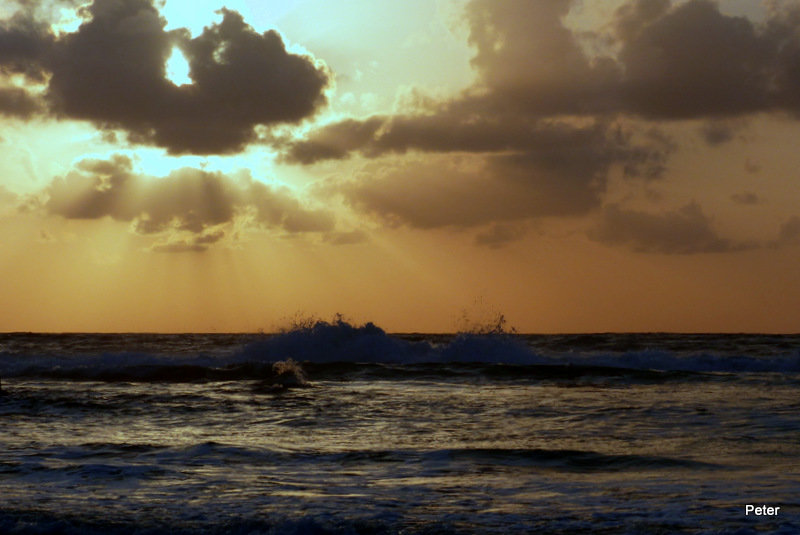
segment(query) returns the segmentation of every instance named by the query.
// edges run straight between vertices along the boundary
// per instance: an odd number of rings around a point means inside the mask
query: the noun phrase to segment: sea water
[[[633,334],[563,335],[388,335],[375,326],[335,322],[310,325],[277,335],[64,335],[0,334],[0,533],[265,534],[338,533],[787,533],[800,533],[800,336]],[[773,514],[754,514],[762,506],[774,507]]]

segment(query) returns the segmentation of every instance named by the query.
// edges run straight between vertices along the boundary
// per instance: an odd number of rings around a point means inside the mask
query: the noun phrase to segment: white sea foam
[[[0,352],[0,377],[37,376],[109,380],[157,380],[272,379],[280,375],[294,386],[305,383],[301,363],[356,363],[409,365],[446,363],[529,366],[551,366],[697,372],[757,372],[800,373],[800,337],[791,337],[775,342],[772,337],[720,335],[715,338],[680,337],[675,335],[599,335],[536,337],[503,333],[414,336],[390,335],[371,323],[355,326],[340,320],[335,322],[318,322],[279,334],[225,339],[225,343],[215,347],[207,339],[202,346],[190,335],[174,335],[166,352],[138,351],[108,351],[108,341],[103,339],[102,351],[95,351],[91,342],[61,341],[62,349],[50,340],[44,353],[37,344],[28,344],[24,350]],[[131,345],[141,344],[147,338],[138,338]]]

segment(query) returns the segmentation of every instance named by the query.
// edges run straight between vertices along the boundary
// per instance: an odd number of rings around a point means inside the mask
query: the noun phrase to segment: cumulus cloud
[[[717,253],[743,250],[756,247],[755,244],[736,243],[719,236],[713,228],[709,217],[705,215],[698,204],[690,203],[675,211],[657,214],[624,209],[617,205],[607,206],[598,225],[588,233],[593,240],[611,245],[625,246],[641,253],[683,254]]]
[[[429,105],[427,113],[344,121],[320,128],[306,139],[284,144],[286,159],[307,164],[324,159],[340,159],[355,151],[374,158],[388,151],[416,150],[445,152],[457,150],[473,152],[524,150],[542,120],[567,115],[597,119],[617,115],[655,119],[714,119],[703,128],[703,135],[711,145],[731,140],[736,124],[720,120],[762,111],[785,110],[800,113],[800,28],[800,10],[776,10],[765,23],[758,24],[745,18],[725,15],[710,0],[692,0],[674,4],[667,0],[633,0],[617,10],[611,38],[619,51],[590,55],[563,21],[575,2],[568,0],[510,1],[474,0],[467,5],[466,17],[470,28],[469,40],[476,50],[472,63],[479,76],[475,85],[454,98]]]
[[[24,9],[17,12],[8,19],[0,22],[0,73],[7,74],[22,74],[34,81],[40,82],[45,79],[44,59],[50,52],[55,39],[49,27],[46,23],[36,20],[30,9]]]
[[[693,0],[671,7],[663,1],[637,0],[619,11],[620,37],[622,44],[619,60],[624,67],[624,75],[620,82],[625,99],[619,105],[643,115],[662,118],[680,118],[730,116],[762,110],[772,105],[769,87],[774,78],[768,70],[777,68],[774,62],[778,44],[746,18],[722,15],[717,4],[707,0]]]
[[[606,58],[588,58],[574,34],[561,22],[570,9],[570,1],[548,1],[537,2],[473,0],[467,7],[470,41],[477,51],[472,63],[479,76],[475,86],[448,101],[429,102],[424,112],[371,117],[363,120],[348,119],[319,128],[300,139],[278,141],[286,161],[307,164],[329,159],[345,159],[355,152],[369,158],[418,152],[431,154],[472,155],[480,159],[473,169],[460,169],[441,160],[387,166],[384,170],[343,181],[339,191],[354,208],[374,215],[391,225],[402,224],[420,228],[443,226],[471,226],[536,217],[584,214],[600,204],[610,170],[617,165],[628,176],[659,178],[674,147],[667,137],[599,115],[612,109],[621,69]]]
[[[499,113],[522,113],[540,115],[569,114],[581,114],[613,108],[617,81],[620,76],[620,67],[609,57],[588,58],[574,33],[564,25],[563,20],[574,3],[569,0],[546,0],[534,2],[519,0],[500,2],[489,0],[474,0],[468,4],[466,14],[470,29],[469,41],[477,50],[472,62],[479,75],[479,80],[475,88],[453,104],[459,109],[466,111],[478,109]]]
[[[800,61],[800,9],[777,10],[762,25],[745,18],[725,15],[711,0],[692,0],[674,4],[667,0],[632,0],[617,10],[611,38],[618,47],[617,53],[589,55],[574,32],[564,25],[564,18],[576,2],[568,0],[510,1],[474,0],[467,5],[466,17],[470,28],[469,40],[476,50],[472,63],[479,76],[475,85],[457,97],[434,105],[435,113],[393,118],[394,128],[428,129],[442,121],[448,125],[430,133],[431,138],[447,129],[457,138],[465,121],[505,124],[521,116],[529,120],[560,115],[596,116],[611,114],[637,115],[657,119],[718,118],[775,110],[800,111],[800,76],[796,75]],[[349,120],[330,126],[307,145],[292,145],[289,156],[306,164],[317,159],[303,152],[315,146],[320,150],[317,158],[338,158],[348,151],[375,146],[374,134],[384,125],[373,118],[364,122]],[[729,140],[731,127],[718,121],[705,129],[710,143]],[[517,126],[511,126],[506,134],[512,136]]]
[[[284,160],[305,165],[351,157],[384,158],[381,166],[364,165],[361,171],[330,186],[353,208],[389,224],[425,228],[448,226],[489,228],[475,239],[486,245],[508,241],[519,220],[542,217],[584,216],[601,207],[611,173],[618,168],[625,177],[652,181],[662,176],[677,145],[652,125],[657,121],[703,120],[702,135],[711,146],[730,141],[743,117],[760,112],[800,112],[800,9],[790,6],[772,9],[763,23],[725,14],[711,0],[629,0],[615,13],[612,23],[591,37],[605,45],[592,49],[565,21],[578,0],[470,0],[465,12],[477,81],[452,98],[426,99],[424,109],[325,124],[295,139],[274,138]],[[52,113],[127,131],[132,140],[159,145],[174,153],[236,152],[254,139],[255,126],[299,121],[312,115],[323,103],[328,74],[310,58],[287,53],[277,32],[255,33],[236,12],[222,10],[222,19],[193,39],[186,30],[164,31],[165,24],[150,0],[95,1],[86,11],[90,18],[74,33],[58,36],[22,15],[0,25],[0,43],[15,43],[0,55],[0,69],[48,81],[44,101],[31,100],[21,116],[31,116],[44,106]],[[313,215],[281,205],[289,201],[272,190],[247,192],[249,203],[241,201],[244,185],[225,181],[207,194],[218,200],[203,210],[170,193],[170,187],[184,192],[180,174],[169,175],[155,199],[169,199],[175,209],[164,209],[152,198],[145,212],[132,200],[143,195],[137,181],[98,179],[95,170],[82,169],[74,191],[94,192],[56,210],[100,213],[132,222],[140,232],[168,227],[193,234],[167,244],[171,250],[200,248],[199,236],[241,212],[290,232],[332,228],[332,218],[319,211]],[[698,206],[691,204],[676,212],[650,214],[609,207],[592,237],[603,242],[625,244],[641,251],[690,252],[733,250],[745,246],[719,238]],[[175,46],[187,57],[193,84],[177,87],[166,79],[164,63]],[[5,104],[0,93],[0,110],[24,110],[23,105]],[[112,194],[128,187],[132,195]],[[70,199],[67,191],[53,198]]]
[[[649,135],[634,141],[632,131],[624,132],[619,124],[610,124],[604,121],[594,121],[584,124],[558,119],[538,120],[525,117],[460,116],[454,113],[442,113],[438,115],[374,117],[362,122],[350,120],[325,126],[310,134],[306,139],[289,143],[285,158],[293,162],[310,163],[326,159],[341,159],[356,151],[370,157],[414,151],[437,153],[450,153],[461,152],[482,154],[501,153],[527,154],[540,161],[551,159],[554,165],[559,158],[563,164],[580,165],[577,161],[586,157],[589,165],[597,160],[630,162],[630,174],[646,173],[657,174],[665,156],[672,148],[668,140]]]
[[[358,154],[367,158],[393,158],[381,170],[367,166],[352,178],[340,181],[338,190],[355,209],[372,214],[390,225],[420,227],[496,225],[476,238],[483,244],[502,243],[514,221],[537,217],[586,215],[602,205],[611,170],[620,168],[625,176],[649,180],[661,178],[677,145],[660,131],[647,125],[665,121],[702,120],[701,135],[710,146],[731,141],[749,114],[778,111],[800,113],[800,8],[773,9],[763,23],[724,14],[714,1],[629,0],[616,11],[611,25],[591,36],[605,45],[589,50],[583,38],[565,24],[566,16],[577,3],[571,0],[473,0],[466,5],[469,40],[476,52],[471,62],[478,76],[474,85],[452,98],[426,102],[425,110],[341,121],[320,127],[300,139],[276,141],[286,161],[307,164]],[[688,253],[737,250],[752,246],[720,239],[698,205],[692,203],[675,212],[654,215],[610,206],[592,237],[609,244],[625,244],[641,252]],[[427,164],[411,157],[399,165],[397,155],[427,153]],[[750,196],[736,196],[733,201],[745,204],[755,202]],[[457,158],[471,159],[472,167],[452,163]]]
[[[599,202],[602,184],[598,184],[590,173],[581,173],[569,168],[549,167],[550,161],[519,161],[515,158],[498,156],[486,159],[468,159],[462,162],[440,157],[411,162],[401,161],[394,164],[385,163],[379,166],[366,166],[350,179],[332,183],[328,186],[333,192],[341,194],[349,205],[357,211],[371,215],[390,226],[404,225],[424,229],[450,226],[455,227],[473,227],[496,221],[512,221],[533,217],[575,215],[585,213]],[[597,161],[596,166],[602,167],[603,163]]]
[[[282,144],[287,148],[281,159],[294,163],[311,164],[323,160],[348,158],[352,151],[360,150],[367,152],[374,152],[369,148],[374,142],[374,138],[376,133],[386,120],[386,117],[373,117],[364,121],[348,119],[322,127],[312,132],[307,138],[300,141],[289,142],[278,140],[277,144]]]
[[[497,221],[507,221],[541,217],[581,215],[600,205],[610,169],[617,165],[625,175],[653,178],[663,172],[666,156],[673,149],[669,142],[650,132],[625,133],[616,125],[597,123],[581,126],[565,121],[501,124],[480,121],[458,124],[441,121],[421,122],[394,117],[379,127],[369,143],[360,148],[365,154],[401,155],[413,149],[430,153],[427,159],[404,160],[397,157],[379,166],[367,165],[354,176],[329,186],[330,191],[341,194],[355,210],[373,215],[388,224],[425,228],[448,226],[470,227]],[[324,129],[301,147],[305,158],[327,154],[326,139],[342,141],[350,136],[337,137],[333,132],[342,130],[342,124],[338,124],[330,131]],[[441,153],[462,154],[465,165]],[[353,124],[354,129],[367,124]]]
[[[324,92],[329,74],[309,57],[288,53],[279,34],[274,31],[258,34],[235,12],[223,8],[221,22],[211,25],[193,39],[185,29],[165,32],[166,23],[150,0],[95,0],[85,11],[89,18],[74,32],[57,37],[23,12],[0,26],[0,68],[7,72],[22,72],[30,77],[44,79],[44,74],[49,75],[44,103],[57,116],[91,121],[101,127],[124,129],[133,141],[161,146],[170,152],[204,154],[237,152],[254,139],[255,126],[297,122],[314,114],[325,102]],[[176,46],[188,59],[192,84],[177,86],[166,78],[165,62]]]
[[[335,228],[334,216],[326,211],[306,207],[286,188],[269,186],[253,179],[246,172],[237,177],[190,168],[179,169],[162,178],[155,178],[134,173],[131,160],[120,154],[108,160],[85,160],[79,163],[74,171],[53,180],[43,193],[40,206],[48,213],[71,219],[96,219],[108,217],[118,221],[130,222],[133,230],[139,234],[168,236],[166,242],[160,242],[155,249],[161,251],[203,250],[225,236],[225,226],[238,218],[248,221],[251,227],[278,229],[287,233],[330,232]]]
[[[346,202],[357,211],[371,215],[390,226],[408,225],[417,228],[427,229],[445,226],[472,226],[491,221],[503,211],[509,217],[521,217],[528,209],[525,199],[531,196],[522,194],[525,190],[524,186],[516,188],[520,194],[514,195],[514,188],[498,188],[480,169],[460,168],[446,161],[428,161],[376,168],[367,167],[350,180],[332,185],[335,191],[342,194]]]
[[[625,74],[620,81],[620,109],[653,118],[666,119],[740,117],[759,112],[786,111],[795,115],[800,113],[800,7],[796,2],[771,3],[767,19],[761,23],[721,13],[718,4],[710,0],[695,0],[672,4],[665,0],[636,0],[619,9],[617,35],[621,48],[618,58]],[[720,138],[714,134],[727,135],[724,129],[711,129],[712,140]]]

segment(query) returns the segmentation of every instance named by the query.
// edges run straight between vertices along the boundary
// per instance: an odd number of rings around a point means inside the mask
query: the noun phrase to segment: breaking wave
[[[776,342],[774,335],[636,335],[614,334],[584,335],[524,335],[496,332],[447,335],[391,335],[372,323],[356,326],[340,319],[330,322],[318,321],[273,335],[193,335],[55,335],[20,341],[25,335],[4,335],[0,352],[0,377],[44,377],[70,380],[178,382],[256,380],[287,387],[306,385],[309,373],[311,379],[340,379],[350,377],[406,377],[488,375],[498,378],[573,379],[584,377],[623,377],[636,380],[661,380],[701,373],[800,373],[800,336],[787,336]],[[151,337],[160,337],[160,344],[152,344]],[[114,351],[114,347],[125,347],[126,351]],[[129,350],[140,347],[147,349],[141,352]],[[117,337],[115,346],[108,337]]]

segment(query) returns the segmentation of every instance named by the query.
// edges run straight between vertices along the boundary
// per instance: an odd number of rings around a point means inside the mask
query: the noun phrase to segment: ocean
[[[278,334],[0,334],[0,534],[247,534],[692,533],[800,533],[800,335],[663,334],[523,335],[519,334],[391,335],[371,324],[357,326],[337,321],[309,324]]]

